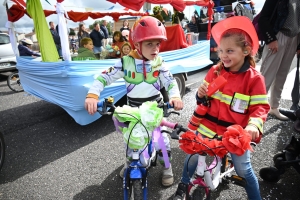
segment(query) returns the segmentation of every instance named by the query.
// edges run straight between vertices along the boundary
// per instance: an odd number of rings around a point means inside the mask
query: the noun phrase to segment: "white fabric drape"
[[[70,49],[69,44],[68,30],[67,29],[65,14],[68,19],[67,11],[66,13],[64,6],[63,7],[62,3],[57,3],[56,6],[56,10],[58,17],[58,24],[59,34],[61,42],[62,54],[64,60],[67,61],[71,61]]]
[[[7,21],[5,27],[8,28],[9,35],[11,44],[13,51],[16,56],[19,56],[18,46],[16,37],[15,33],[14,24],[13,22]]]

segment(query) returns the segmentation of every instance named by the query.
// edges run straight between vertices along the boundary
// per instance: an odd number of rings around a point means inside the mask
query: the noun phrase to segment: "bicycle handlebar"
[[[161,126],[166,126],[173,129],[173,131],[172,132],[165,130],[161,130],[162,134],[164,132],[168,133],[171,137],[173,139],[179,140],[179,135],[181,132],[185,132],[189,130],[188,129],[183,127],[183,126],[177,123],[174,123],[176,124],[163,120],[161,124]]]
[[[114,99],[111,95],[110,97],[104,99],[104,100],[97,103],[97,107],[100,108],[101,106],[102,110],[99,110],[98,108],[98,112],[102,115],[109,115],[113,114],[114,111],[116,107],[114,105]],[[160,103],[159,102],[158,107],[163,109],[163,116],[165,117],[169,117],[171,113],[179,115],[179,113],[175,111],[172,111],[168,112],[168,109],[173,108],[175,107],[171,106],[168,102],[166,103]],[[108,109],[112,109],[112,112],[108,112]]]

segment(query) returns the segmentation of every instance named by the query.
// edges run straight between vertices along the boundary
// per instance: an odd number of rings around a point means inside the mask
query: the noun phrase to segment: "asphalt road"
[[[71,200],[122,199],[122,181],[118,175],[123,165],[124,149],[121,135],[116,133],[110,117],[103,117],[95,122],[86,126],[79,126],[62,108],[29,95],[25,92],[17,93],[10,91],[6,84],[6,75],[0,74],[0,130],[4,133],[6,144],[6,159],[0,175],[0,200],[46,200],[50,199]],[[265,126],[265,133],[262,141],[257,147],[252,159],[253,167],[257,176],[261,167],[271,165],[274,154],[281,150],[292,135],[299,135],[292,130],[293,121],[282,122],[269,116]],[[160,180],[160,174],[162,167],[158,165],[150,170],[148,182],[150,200],[159,199],[165,200],[170,198],[175,191],[181,175],[185,155],[178,147],[177,141],[172,141],[173,164],[173,170],[175,177],[175,182],[173,186],[167,188],[162,186]],[[259,177],[262,199],[282,199],[286,200],[299,199],[300,193],[299,187],[300,181],[300,175],[293,169],[289,169],[276,184],[266,183]],[[206,70],[193,74],[188,83],[186,94],[184,98],[185,108],[181,111],[181,115],[169,117],[170,120],[186,125],[195,105],[194,95]],[[213,199],[246,199],[246,194],[243,188],[230,184],[221,186],[213,195]],[[281,101],[281,106],[287,108],[291,107],[291,101],[287,99]],[[293,77],[293,69],[290,76]],[[286,87],[291,89],[292,85]],[[295,67],[295,61],[292,66]]]

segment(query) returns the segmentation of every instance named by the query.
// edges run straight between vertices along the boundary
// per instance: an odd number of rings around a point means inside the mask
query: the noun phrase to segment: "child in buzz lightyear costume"
[[[162,58],[158,56],[160,44],[162,40],[167,40],[165,27],[160,21],[155,18],[150,16],[146,16],[137,21],[134,25],[131,32],[131,37],[136,50],[130,52],[129,56],[124,56],[114,65],[113,69],[99,75],[94,82],[88,93],[85,102],[85,107],[90,114],[94,114],[97,110],[97,103],[99,100],[100,93],[106,85],[109,85],[120,78],[124,78],[126,83],[128,103],[130,107],[140,107],[144,102],[151,101],[163,101],[160,92],[161,87],[166,87],[170,99],[169,103],[173,106],[175,110],[179,110],[183,108],[183,103],[181,100],[180,93],[176,82],[169,70],[165,66]],[[162,184],[165,186],[170,186],[174,182],[171,164],[169,167],[163,169],[162,178]],[[165,133],[163,133],[163,142],[168,152],[166,154],[170,156],[170,146],[169,139]],[[127,161],[120,174],[123,178],[124,170],[127,166]],[[159,160],[161,161],[165,160],[159,153]],[[130,151],[128,151],[126,155],[130,156]],[[157,143],[153,145],[157,147]]]

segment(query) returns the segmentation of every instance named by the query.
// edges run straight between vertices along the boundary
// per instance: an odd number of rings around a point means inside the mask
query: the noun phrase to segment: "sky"
[[[66,10],[81,11],[85,11],[85,8],[93,8],[93,11],[98,11],[107,9],[113,6],[117,10],[121,10],[125,8],[120,5],[111,3],[105,0],[64,0],[63,4]],[[15,24],[16,31],[23,33],[28,33],[32,31],[33,27],[33,23],[32,19],[25,15],[19,20]],[[7,15],[6,11],[5,6],[2,5],[4,0],[2,0],[0,6],[0,30],[6,30],[5,25],[7,21]],[[47,0],[51,5],[48,4],[45,0],[41,0],[42,6],[45,9],[51,10],[55,10],[54,5],[56,4],[56,0]],[[195,10],[193,6],[187,6],[184,12],[189,20],[194,10]],[[53,14],[46,18],[47,22],[52,21],[57,24],[57,15]],[[252,0],[256,3],[256,8],[260,9],[263,5],[265,0]],[[78,22],[75,23],[68,19],[68,27],[73,28],[78,27]],[[90,18],[83,22],[88,25],[92,24],[95,20]],[[162,6],[169,10],[173,10],[171,5],[166,4]],[[105,19],[109,21],[113,21],[111,17],[105,17]],[[12,1],[8,0],[10,6],[11,2]],[[152,7],[156,6],[153,3]]]

